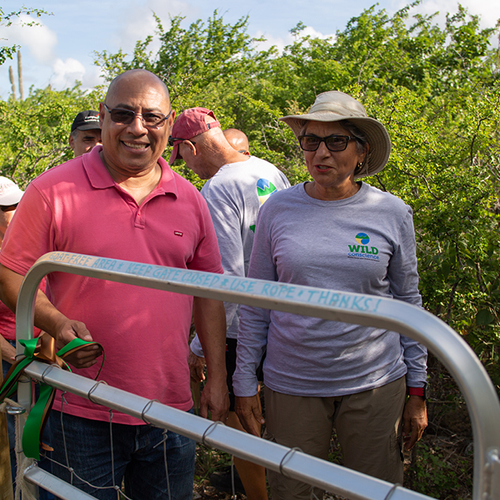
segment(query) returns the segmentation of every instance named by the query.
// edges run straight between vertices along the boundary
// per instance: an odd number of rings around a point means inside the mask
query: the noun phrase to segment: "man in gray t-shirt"
[[[217,236],[224,270],[227,275],[246,276],[252,248],[258,211],[264,202],[277,191],[291,186],[283,173],[270,163],[234,149],[227,141],[212,111],[204,108],[192,108],[183,112],[174,123],[170,143],[173,147],[170,164],[181,158],[185,160],[187,166],[203,179],[209,179],[201,191],[209,207]],[[226,359],[231,406],[227,426],[243,430],[234,409],[234,396],[232,388],[232,375],[235,368],[236,344],[239,322],[239,305],[226,301],[227,348]],[[236,466],[249,500],[267,498],[264,467],[234,457]],[[203,379],[203,352],[196,336],[191,344],[190,361],[191,377],[193,381],[198,382]]]
[[[249,147],[249,143],[248,138],[245,133],[237,129],[230,128],[224,130],[223,133],[226,139],[232,148],[243,154],[250,156]]]

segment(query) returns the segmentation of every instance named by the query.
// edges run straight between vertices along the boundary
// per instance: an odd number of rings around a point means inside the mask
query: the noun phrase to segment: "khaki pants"
[[[285,395],[265,388],[266,430],[266,438],[279,444],[290,447],[298,447],[306,453],[327,460],[332,432],[335,427],[342,450],[344,466],[393,483],[403,483],[403,467],[399,429],[405,401],[406,385],[404,377],[380,388],[348,396],[323,398],[317,397],[305,397]],[[274,471],[267,471],[273,500],[311,499],[312,489],[310,485],[284,476]],[[314,487],[314,493],[318,498],[322,498],[323,492]]]

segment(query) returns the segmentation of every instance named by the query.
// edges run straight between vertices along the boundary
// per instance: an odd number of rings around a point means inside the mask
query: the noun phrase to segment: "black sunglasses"
[[[115,108],[111,109],[104,103],[105,108],[110,115],[112,121],[115,123],[127,125],[132,123],[135,120],[136,116],[140,116],[145,127],[152,128],[160,128],[170,116],[172,112],[172,109],[167,116],[160,113],[147,112],[142,114],[131,110],[120,108]]]
[[[12,211],[17,209],[18,204],[16,202],[16,204],[5,206],[0,206],[0,210],[3,212],[7,212]]]
[[[356,140],[356,138],[351,136],[334,134],[326,137],[320,137],[313,135],[309,135],[299,136],[298,140],[301,148],[305,151],[316,151],[319,147],[323,141],[330,152],[337,152],[344,151],[347,147],[350,140]]]
[[[190,139],[188,139],[178,138],[170,136],[168,140],[168,142],[169,146],[173,147],[175,142],[184,141],[188,141],[192,143],[194,145],[197,143],[195,142]]]

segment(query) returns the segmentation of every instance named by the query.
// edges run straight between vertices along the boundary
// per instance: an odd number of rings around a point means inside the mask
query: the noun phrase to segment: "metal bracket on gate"
[[[487,460],[484,468],[485,484],[485,490],[484,500],[494,500],[500,498],[500,451],[496,448],[490,449],[487,454]]]
[[[15,416],[16,415],[24,414],[26,411],[25,407],[15,405],[7,404],[5,406],[5,410],[6,414]]]

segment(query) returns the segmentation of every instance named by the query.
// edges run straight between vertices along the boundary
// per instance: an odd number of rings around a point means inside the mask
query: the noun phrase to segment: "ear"
[[[170,116],[166,121],[165,126],[167,133],[167,137],[170,137],[172,130],[173,125],[175,120],[175,112],[173,109]]]
[[[194,156],[198,155],[197,154],[197,150],[195,144],[188,140],[186,140],[182,143],[186,146],[187,146],[189,152]]]
[[[101,129],[102,129],[104,121],[105,111],[104,104],[102,101],[99,105],[99,125]]]
[[[69,141],[68,139],[69,145],[73,151],[75,149],[74,138],[72,134],[69,135]]]
[[[197,151],[195,145],[193,144],[188,140],[183,140],[179,145],[179,154],[186,162],[186,159],[192,156],[196,156],[197,155]]]

